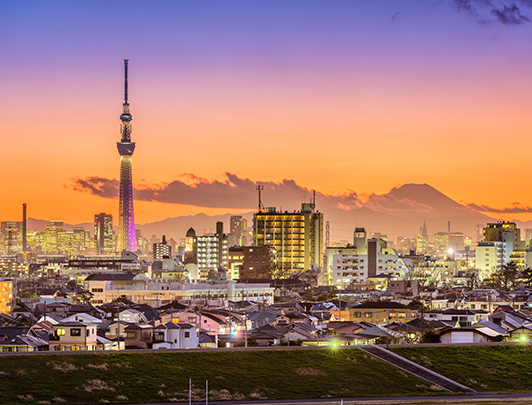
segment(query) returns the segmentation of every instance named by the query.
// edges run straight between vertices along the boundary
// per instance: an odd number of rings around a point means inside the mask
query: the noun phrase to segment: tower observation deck
[[[117,247],[117,252],[128,251],[133,252],[137,251],[137,245],[135,228],[133,198],[132,175],[132,157],[135,147],[135,143],[131,141],[131,124],[132,118],[130,111],[128,100],[128,60],[124,59],[124,66],[125,79],[124,84],[124,100],[122,113],[120,117],[121,123],[121,141],[116,143],[120,157],[120,178],[119,201],[119,225]]]

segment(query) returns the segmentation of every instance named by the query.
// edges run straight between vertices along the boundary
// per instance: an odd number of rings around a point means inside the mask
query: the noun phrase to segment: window
[[[184,338],[189,338],[190,336],[190,332],[186,331],[184,335],[186,337]]]
[[[70,336],[81,336],[81,328],[72,328],[70,331]]]
[[[365,315],[366,318],[371,318],[372,317],[372,313],[370,312],[366,312]]]
[[[57,336],[64,336],[66,332],[65,329],[60,328],[59,327],[56,331]]]

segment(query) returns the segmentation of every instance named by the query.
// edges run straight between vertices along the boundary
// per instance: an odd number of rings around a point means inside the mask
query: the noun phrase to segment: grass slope
[[[82,354],[69,354],[22,356],[0,356],[0,404],[70,403],[81,404],[104,402],[143,402],[188,401],[188,384],[191,377],[193,384],[193,400],[200,401],[205,399],[205,380],[209,381],[209,399],[214,400],[226,400],[377,396],[415,395],[441,393],[439,389],[422,380],[403,372],[356,349],[341,349],[335,352],[325,349],[315,350],[211,351],[207,352]]]
[[[495,346],[451,346],[409,347],[393,348],[394,352],[400,355],[480,392],[521,392],[532,391],[532,348],[525,345],[497,345]]]

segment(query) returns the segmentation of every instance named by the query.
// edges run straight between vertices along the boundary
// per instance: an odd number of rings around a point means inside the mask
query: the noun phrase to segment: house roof
[[[131,324],[124,329],[124,331],[133,330],[152,329],[153,329],[153,326],[148,324]]]
[[[26,346],[37,347],[48,346],[47,342],[39,338],[29,335],[18,335],[10,339],[5,340],[0,343],[1,346]]]
[[[393,301],[368,301],[352,308],[356,310],[361,309],[405,309],[412,310],[412,309],[403,304]]]
[[[191,329],[196,327],[188,323],[180,323],[168,322],[168,323],[160,325],[154,328],[155,330],[174,329]]]
[[[441,336],[454,332],[455,333],[462,333],[471,332],[480,334],[488,337],[492,337],[495,336],[483,328],[467,327],[462,327],[458,328],[453,328],[442,331]]]
[[[13,338],[18,335],[25,334],[29,331],[30,327],[1,327],[0,330],[0,336],[4,336],[9,339]]]
[[[68,321],[63,321],[53,326],[59,327],[68,326],[76,326],[83,327],[90,326],[94,326],[96,325],[90,322],[86,322]]]
[[[199,343],[216,343],[216,337],[208,334],[206,333],[201,332],[199,335]]]
[[[188,306],[175,301],[172,301],[171,303],[158,307],[157,310],[162,311],[167,311],[176,310],[180,310],[178,311],[184,310],[188,308]]]
[[[92,274],[87,277],[86,277],[85,281],[131,281],[135,278],[135,274],[123,273],[99,273],[97,274]]]

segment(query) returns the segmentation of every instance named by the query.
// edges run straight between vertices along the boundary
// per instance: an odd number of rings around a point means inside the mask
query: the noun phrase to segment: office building
[[[99,255],[112,254],[115,250],[115,239],[113,229],[113,223],[112,214],[100,213],[94,215],[94,238],[96,249],[96,253]]]

